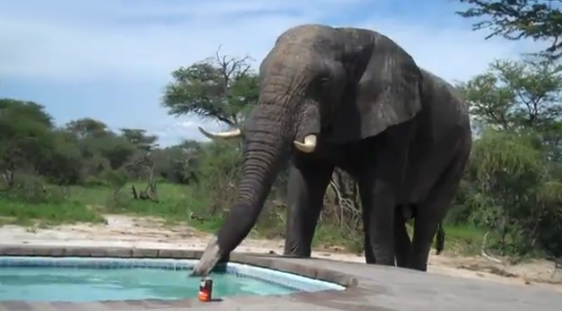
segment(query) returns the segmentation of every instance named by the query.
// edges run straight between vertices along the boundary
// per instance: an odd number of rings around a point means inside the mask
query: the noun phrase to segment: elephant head
[[[278,38],[273,48],[260,65],[260,94],[258,102],[247,119],[244,129],[226,133],[212,134],[201,129],[202,133],[214,139],[229,139],[244,136],[242,176],[238,186],[238,197],[216,236],[209,243],[201,259],[194,269],[194,275],[207,274],[223,256],[227,256],[247,235],[257,220],[282,161],[287,160],[293,152],[315,153],[322,142],[343,143],[356,141],[379,134],[387,128],[413,118],[421,110],[421,72],[411,56],[390,39],[378,33],[369,30],[349,28],[335,28],[319,25],[303,25],[289,29]]]

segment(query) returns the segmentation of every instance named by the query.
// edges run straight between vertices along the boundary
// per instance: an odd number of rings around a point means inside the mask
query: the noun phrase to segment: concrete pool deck
[[[45,302],[39,303],[15,301],[0,302],[0,311],[55,311],[164,310],[170,311],[191,310],[238,310],[242,311],[255,310],[327,311],[336,310],[365,311],[369,310],[392,311],[420,310],[491,311],[526,311],[533,309],[543,311],[562,310],[562,294],[546,289],[534,288],[432,274],[396,268],[320,259],[297,259],[271,255],[233,253],[230,261],[249,264],[297,274],[343,285],[348,288],[343,291],[333,290],[309,293],[305,292],[282,296],[249,296],[227,297],[218,302],[202,303],[195,299],[175,300],[137,300],[81,303],[59,302]],[[185,250],[93,247],[68,247],[20,245],[0,245],[0,256],[105,257],[132,258],[177,258],[190,259],[199,258],[201,251]]]

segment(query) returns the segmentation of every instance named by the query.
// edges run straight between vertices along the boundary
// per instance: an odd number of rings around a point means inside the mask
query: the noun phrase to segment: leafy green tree
[[[237,181],[240,175],[241,163],[242,155],[237,149],[228,144],[222,144],[219,142],[211,142],[201,146],[198,158],[199,171],[205,178],[200,181],[200,185],[213,195],[211,195],[211,202],[210,213],[222,212],[233,204],[236,194]]]
[[[117,169],[121,167],[130,160],[132,156],[139,152],[138,146],[129,142],[125,137],[121,136],[111,133],[111,134],[93,141],[92,143],[103,158],[107,160],[111,169]]]
[[[144,151],[148,151],[154,148],[158,137],[153,135],[147,135],[146,130],[140,129],[132,129],[123,128],[121,131],[123,137],[131,144],[135,146],[139,149]]]
[[[100,121],[89,118],[84,118],[72,121],[71,121],[66,125],[66,129],[70,132],[74,134],[79,138],[92,137],[100,137],[105,135],[110,132],[106,124]]]
[[[476,18],[481,20],[472,25],[474,30],[488,29],[489,33],[486,38],[490,38],[496,36],[501,36],[510,40],[518,40],[522,38],[530,38],[535,40],[548,41],[551,45],[541,54],[554,58],[559,58],[562,54],[562,42],[559,40],[562,35],[562,8],[560,0],[458,0],[469,5],[468,9],[456,13],[466,18]]]
[[[45,152],[40,160],[41,166],[40,173],[48,178],[48,181],[58,184],[64,185],[79,184],[83,178],[82,173],[84,163],[78,144],[76,137],[66,131],[60,130],[55,130],[52,132],[53,138],[52,145],[52,149]]]
[[[41,163],[44,155],[52,149],[54,144],[53,137],[51,132],[53,127],[52,118],[44,111],[44,107],[35,103],[22,101],[11,99],[0,99],[0,162],[5,180],[9,185],[12,183],[15,170],[25,168],[32,171],[42,169]]]
[[[259,95],[259,82],[257,74],[251,69],[251,57],[238,58],[230,56],[222,55],[217,51],[216,55],[187,67],[181,67],[172,73],[173,81],[166,86],[162,102],[163,106],[168,109],[169,114],[177,116],[186,115],[193,115],[205,119],[217,121],[229,127],[241,127],[247,115],[257,102]],[[195,145],[190,142],[185,142],[179,146],[168,149],[169,155],[173,160],[166,171],[175,173],[167,175],[181,180],[185,183],[197,182],[214,201],[211,211],[221,210],[218,205],[228,205],[235,192],[234,184],[238,177],[238,168],[241,155],[237,145],[223,144],[216,142]],[[176,173],[181,168],[181,174]]]
[[[495,61],[490,66],[488,72],[477,76],[466,83],[460,85],[471,104],[471,112],[475,117],[476,121],[497,127],[506,130],[520,131],[524,129],[531,129],[544,130],[553,126],[562,115],[562,108],[559,103],[562,98],[560,92],[562,88],[562,65],[552,62],[532,60],[523,60],[521,61]]]
[[[559,137],[562,137],[561,124],[562,110],[559,105],[562,88],[561,67],[553,61],[543,62],[523,60],[518,62],[500,61],[492,63],[488,71],[459,86],[471,106],[471,112],[481,127],[479,137],[475,139],[470,164],[465,177],[463,191],[459,196],[465,198],[464,206],[471,210],[472,221],[487,227],[497,240],[496,248],[505,253],[525,254],[535,250],[542,250],[557,255],[562,254],[562,244],[552,239],[562,233],[562,202],[559,197],[562,192],[562,169],[557,165],[561,148]]]
[[[249,57],[239,58],[221,55],[217,52],[216,56],[194,64],[188,67],[181,67],[172,73],[173,81],[167,85],[164,94],[162,104],[168,110],[170,114],[178,116],[191,114],[204,118],[219,121],[231,127],[239,126],[249,111],[257,101],[259,93],[259,84],[258,77],[251,69]]]

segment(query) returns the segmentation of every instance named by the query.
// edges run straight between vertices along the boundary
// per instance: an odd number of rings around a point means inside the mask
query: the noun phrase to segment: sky
[[[214,55],[220,44],[222,53],[235,57],[253,56],[256,68],[273,45],[278,35],[292,26],[308,23],[322,23],[327,25],[369,28],[385,34],[402,46],[414,57],[418,64],[450,81],[464,81],[486,70],[489,63],[495,59],[515,58],[522,52],[532,51],[534,43],[527,41],[517,42],[498,39],[484,40],[486,32],[471,32],[471,22],[453,14],[462,6],[455,0],[216,0],[84,0],[80,1],[60,0],[0,0],[0,96],[34,101],[43,104],[59,125],[78,118],[89,117],[103,121],[113,129],[126,128],[141,128],[160,137],[160,145],[171,145],[187,139],[205,140],[196,127],[203,126],[210,130],[218,130],[221,126],[215,122],[187,116],[179,117],[170,116],[160,103],[165,85],[171,81],[171,72],[181,66],[186,66]]]

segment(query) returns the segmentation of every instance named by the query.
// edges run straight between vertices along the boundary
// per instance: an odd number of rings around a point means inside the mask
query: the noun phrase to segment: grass
[[[205,207],[207,202],[196,200],[191,188],[183,186],[163,183],[158,185],[158,196],[161,202],[158,204],[153,202],[140,200],[133,200],[130,189],[132,185],[139,189],[145,185],[141,184],[130,184],[123,188],[119,195],[114,196],[112,190],[106,187],[72,187],[70,191],[71,198],[85,205],[95,206],[99,210],[108,213],[130,214],[146,216],[154,216],[169,220],[184,221],[188,219],[190,210],[200,211]]]
[[[210,217],[207,209],[211,202],[210,198],[203,196],[200,192],[186,186],[158,183],[158,196],[161,202],[157,204],[149,201],[133,200],[130,191],[131,185],[135,185],[137,189],[142,188],[146,184],[130,184],[123,188],[119,195],[114,196],[113,190],[108,187],[71,187],[63,199],[47,199],[42,202],[33,204],[27,203],[22,200],[0,196],[0,225],[12,223],[28,226],[33,225],[51,225],[80,222],[100,223],[105,221],[103,214],[123,214],[158,217],[170,222],[184,222],[199,230],[212,233],[218,229],[223,220],[222,216]],[[343,246],[346,250],[354,252],[362,249],[363,239],[362,234],[353,233],[330,224],[320,223],[317,229],[313,243],[314,247],[324,247]],[[482,238],[482,231],[472,227],[446,226],[446,243],[445,247],[447,252],[464,253],[474,254],[478,252]],[[250,234],[251,238],[283,238],[285,229],[283,222],[279,220],[279,216],[271,216],[264,212],[258,224]],[[205,218],[204,222],[189,218],[191,214]]]
[[[485,232],[481,229],[471,226],[464,225],[458,226],[445,225],[445,231],[446,235],[445,242],[445,249],[449,252],[460,253],[470,255],[475,255],[480,254],[481,245]]]
[[[23,202],[2,198],[0,201],[0,216],[5,217],[2,222],[5,223],[12,223],[24,225],[30,225],[39,220],[45,224],[56,224],[82,222],[104,222],[105,220],[100,214],[87,208],[85,205],[72,201],[61,203],[51,203],[27,204]]]

